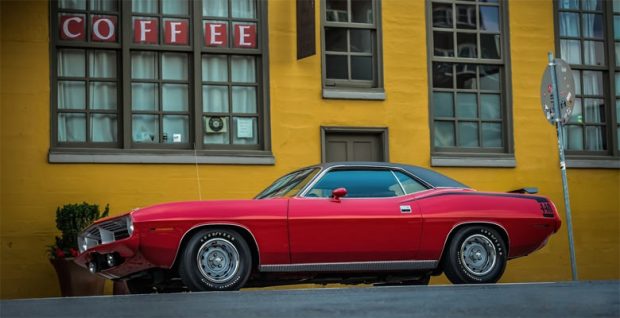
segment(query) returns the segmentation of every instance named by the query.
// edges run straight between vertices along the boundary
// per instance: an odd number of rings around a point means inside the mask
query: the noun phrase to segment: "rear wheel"
[[[494,283],[498,281],[504,272],[506,264],[506,244],[497,231],[487,226],[469,226],[459,230],[454,236],[450,242],[444,256],[444,271],[449,280],[454,284],[473,283]]]
[[[181,256],[181,262],[179,268],[179,273],[184,284],[192,291],[225,290],[237,290],[245,284],[251,272],[251,252],[243,237],[233,230],[215,229],[198,231],[188,242]]]

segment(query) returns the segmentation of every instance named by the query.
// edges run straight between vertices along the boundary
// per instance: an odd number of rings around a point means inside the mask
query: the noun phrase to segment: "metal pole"
[[[554,119],[557,132],[560,164],[562,180],[564,200],[566,215],[566,219],[569,243],[572,278],[573,281],[579,280],[578,279],[573,235],[572,220],[568,184],[566,170],[566,165],[563,142],[564,134],[562,127],[559,103],[559,94],[557,82],[557,77],[555,69],[556,66],[553,55],[550,51],[548,54],[548,58],[551,74],[553,94]]]

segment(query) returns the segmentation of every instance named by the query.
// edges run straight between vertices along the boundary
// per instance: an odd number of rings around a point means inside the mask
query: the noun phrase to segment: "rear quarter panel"
[[[509,258],[513,258],[526,255],[541,247],[549,236],[554,232],[556,221],[551,217],[544,217],[538,201],[546,199],[542,197],[528,195],[493,193],[487,193],[472,191],[454,191],[438,190],[438,191],[416,199],[423,216],[423,232],[419,258],[433,260],[440,258],[449,235],[453,230],[461,225],[478,223],[489,224],[494,224],[504,229],[508,237]]]

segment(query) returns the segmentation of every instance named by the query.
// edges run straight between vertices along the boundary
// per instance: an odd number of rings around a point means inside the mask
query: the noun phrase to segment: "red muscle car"
[[[495,283],[502,277],[507,260],[527,255],[543,247],[551,235],[560,229],[561,222],[554,204],[545,197],[522,193],[496,193],[478,192],[446,176],[424,168],[400,164],[365,162],[325,163],[300,169],[280,178],[252,200],[206,201],[167,203],[134,210],[124,215],[100,220],[91,225],[79,237],[80,253],[75,262],[106,278],[126,280],[130,291],[137,293],[178,290],[235,290],[243,287],[312,282],[326,283],[427,284],[431,276],[445,273],[452,283]]]

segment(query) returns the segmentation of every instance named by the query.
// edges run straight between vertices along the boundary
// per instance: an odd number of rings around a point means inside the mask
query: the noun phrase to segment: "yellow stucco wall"
[[[190,165],[68,164],[48,164],[50,108],[48,3],[44,1],[0,1],[1,45],[0,182],[0,298],[57,296],[59,292],[55,274],[47,259],[46,246],[53,243],[55,208],[64,204],[84,201],[101,204],[110,203],[114,215],[133,208],[164,201],[198,199],[195,167]],[[430,165],[430,140],[428,122],[428,103],[424,1],[383,0],[383,42],[386,101],[325,100],[321,98],[321,62],[319,55],[296,61],[295,1],[273,0],[269,2],[269,17],[272,142],[276,166],[238,166],[200,165],[199,170],[203,199],[251,197],[276,177],[292,169],[320,161],[319,126],[358,126],[389,127],[390,161],[426,166]],[[543,118],[539,104],[539,80],[546,63],[546,53],[553,48],[552,1],[511,1],[509,7],[512,68],[513,118],[517,168],[444,168],[436,169],[481,190],[503,191],[529,185],[538,186],[541,193],[552,198],[560,210],[564,211],[554,129]],[[620,279],[620,170],[568,169],[571,193],[580,279]],[[510,261],[502,282],[570,280],[566,226],[543,249],[525,258]],[[441,277],[433,279],[434,284],[448,281]]]

